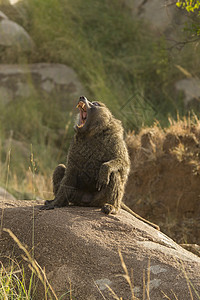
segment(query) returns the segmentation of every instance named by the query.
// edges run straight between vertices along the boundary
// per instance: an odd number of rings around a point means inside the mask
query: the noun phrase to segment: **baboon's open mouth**
[[[79,102],[77,106],[77,107],[79,110],[80,111],[79,124],[77,124],[78,129],[79,128],[83,127],[86,121],[87,117],[87,109],[86,105],[83,101],[79,101]]]

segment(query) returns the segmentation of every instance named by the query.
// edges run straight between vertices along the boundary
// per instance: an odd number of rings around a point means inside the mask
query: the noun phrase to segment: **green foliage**
[[[36,285],[35,281],[33,277],[33,272],[27,287],[26,284],[24,269],[20,267],[18,263],[13,260],[12,259],[10,267],[6,269],[1,262],[0,273],[0,299],[18,300],[25,299],[32,299],[31,294],[32,293],[34,289],[34,285]]]
[[[16,139],[24,140],[28,141],[32,143],[43,143],[43,141],[47,139],[48,133],[53,129],[64,128],[65,120],[64,115],[61,110],[57,110],[56,106],[53,100],[42,99],[35,97],[30,97],[28,98],[20,99],[15,99],[15,101],[11,102],[6,106],[6,110],[4,112],[0,117],[0,121],[2,125],[7,133],[13,130],[13,137]]]
[[[200,23],[199,19],[200,15],[200,9],[199,11],[200,5],[200,1],[198,0],[179,0],[176,2],[176,6],[185,10],[188,12],[189,20],[190,21],[186,22],[185,31],[191,34],[192,36],[192,37],[200,35]]]
[[[36,157],[37,171],[44,174],[51,171],[56,165],[56,160],[59,159],[64,162],[66,156],[65,152],[72,135],[72,125],[70,122],[68,131],[65,129],[67,114],[58,109],[58,106],[53,99],[42,99],[35,95],[36,96],[23,99],[15,99],[15,101],[9,103],[3,111],[5,112],[0,115],[0,128],[4,128],[1,134],[1,142],[2,146],[0,150],[1,156],[1,161],[6,163],[7,154],[11,149],[11,157],[9,169],[12,176],[16,173],[21,180],[25,177],[31,163],[31,145],[33,145],[34,154]],[[1,172],[6,171],[7,167],[3,165],[1,168]],[[59,129],[63,129],[63,134],[59,133]],[[5,176],[1,173],[1,182]],[[61,150],[58,149],[62,146]]]
[[[180,0],[176,2],[176,6],[187,10],[189,12],[193,12],[197,10],[199,10],[200,5],[200,1],[198,0]]]

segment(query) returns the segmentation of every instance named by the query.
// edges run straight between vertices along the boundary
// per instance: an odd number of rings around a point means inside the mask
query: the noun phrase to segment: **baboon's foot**
[[[45,205],[48,205],[53,204],[54,200],[46,200],[45,203]]]
[[[53,205],[44,205],[40,207],[39,210],[51,210],[55,208],[55,206]]]
[[[46,204],[42,206],[38,209],[43,210],[50,210],[55,208],[56,207],[54,203],[53,204],[54,200],[46,200],[45,203]]]
[[[107,203],[102,207],[101,211],[106,214],[117,214],[118,210],[112,205]]]

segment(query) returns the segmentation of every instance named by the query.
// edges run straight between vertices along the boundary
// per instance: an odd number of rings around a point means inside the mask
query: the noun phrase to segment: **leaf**
[[[177,2],[176,5],[177,7],[181,7],[181,2]]]

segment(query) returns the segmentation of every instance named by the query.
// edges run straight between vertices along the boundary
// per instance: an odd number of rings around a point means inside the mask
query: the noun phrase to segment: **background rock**
[[[9,19],[8,18],[1,10],[0,12],[0,21],[5,20]]]
[[[12,46],[15,50],[27,51],[31,51],[33,46],[33,42],[29,35],[28,34],[21,26],[14,22],[5,18],[0,22],[0,45],[3,46]]]
[[[176,1],[160,0],[150,0],[152,1],[144,0],[123,0],[126,6],[131,9],[132,16],[135,18],[136,17],[143,19],[151,24],[153,29],[161,34],[165,33],[164,34],[168,36],[177,36],[178,32],[180,35],[180,27],[183,27],[185,20],[185,18],[182,11],[175,6]]]
[[[24,98],[31,97],[35,93],[39,93],[42,97],[56,96],[56,101],[61,104],[64,109],[72,107],[79,97],[80,95],[84,94],[84,89],[77,76],[73,69],[65,65],[59,64],[37,63],[38,64],[24,65],[10,65],[0,64],[0,102],[4,104],[9,103],[9,102],[18,98]]]
[[[9,20],[6,15],[2,12],[0,10],[0,57],[1,61],[11,63],[9,62],[14,62],[20,60],[20,58],[23,54],[27,54],[32,52],[34,48],[34,42],[24,28],[16,23],[16,22]]]
[[[7,200],[11,200],[15,201],[16,199],[16,198],[6,191],[4,188],[0,187],[0,202],[2,200],[6,201]]]
[[[102,293],[106,299],[113,299],[105,284],[109,285],[119,298],[131,299],[130,287],[123,276],[124,272],[121,263],[118,251],[120,248],[129,273],[133,270],[135,296],[142,298],[144,286],[144,273],[147,290],[151,299],[156,300],[166,299],[165,294],[171,299],[175,294],[178,299],[190,299],[188,284],[192,286],[193,300],[198,299],[194,291],[200,294],[200,259],[196,256],[179,246],[165,235],[140,221],[123,210],[116,216],[106,216],[97,208],[69,207],[47,211],[40,211],[36,208],[33,216],[33,208],[26,207],[21,200],[19,208],[6,208],[4,212],[3,227],[10,228],[23,244],[27,244],[31,250],[32,246],[33,226],[34,223],[34,256],[41,266],[45,268],[47,276],[58,295],[68,292],[71,284],[72,296],[81,300],[89,299],[93,300],[102,299]],[[14,253],[17,257],[22,254],[18,247],[5,231],[0,241],[1,259],[5,265],[5,256]],[[38,293],[42,291],[38,288]]]
[[[200,79],[198,78],[194,78],[190,77],[192,78],[188,78],[182,79],[180,80],[175,83],[175,87],[177,91],[182,91],[184,94],[184,103],[187,108],[190,105],[195,105],[195,103],[199,105],[200,103]]]

